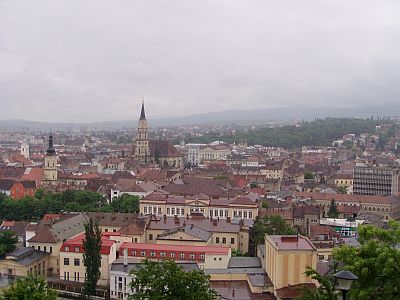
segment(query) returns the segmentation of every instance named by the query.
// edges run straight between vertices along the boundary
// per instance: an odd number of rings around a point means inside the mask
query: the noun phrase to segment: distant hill
[[[229,124],[243,122],[243,123],[258,122],[290,122],[303,120],[308,121],[318,118],[335,117],[353,117],[368,118],[371,116],[391,116],[400,115],[400,103],[395,104],[386,104],[365,106],[361,106],[346,108],[329,108],[304,106],[245,110],[228,110],[217,112],[196,114],[184,116],[165,118],[149,119],[150,127],[165,126],[224,123]],[[93,130],[129,128],[136,128],[136,119],[116,121],[88,123],[51,123],[21,120],[0,120],[0,129],[8,130],[34,129],[47,131],[51,130],[80,129],[83,127]]]

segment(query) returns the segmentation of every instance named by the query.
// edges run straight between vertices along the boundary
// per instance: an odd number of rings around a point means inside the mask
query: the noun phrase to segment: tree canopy
[[[36,221],[40,219],[47,213],[59,213],[63,211],[90,212],[138,212],[138,199],[136,196],[124,195],[116,199],[116,203],[107,204],[107,199],[98,193],[90,191],[73,191],[69,190],[57,194],[38,189],[33,197],[27,197],[18,200],[14,200],[1,194],[0,199],[0,220],[32,221]]]
[[[294,234],[295,232],[291,227],[287,225],[285,221],[281,216],[271,216],[259,217],[255,220],[252,232],[252,241],[256,246],[260,244],[264,244],[264,239],[266,234],[271,235],[285,235]]]
[[[122,195],[116,198],[115,197],[111,203],[111,206],[114,212],[134,213],[138,213],[139,211],[139,197],[134,195],[124,194],[122,194]]]
[[[337,208],[336,203],[334,199],[332,199],[330,205],[329,204],[328,217],[331,218],[338,218],[339,214],[339,212]]]
[[[13,232],[6,230],[0,232],[0,258],[4,256],[4,255],[13,251],[16,249],[16,244],[18,241],[18,239]]]
[[[359,241],[361,245],[359,248],[347,246],[344,246],[335,250],[334,255],[335,259],[343,263],[343,269],[350,271],[360,278],[354,283],[350,292],[351,299],[366,300],[385,300],[400,299],[400,222],[390,221],[387,229],[379,228],[371,225],[359,226]]]
[[[133,294],[128,298],[132,300],[178,300],[182,299],[191,300],[207,300],[216,299],[216,292],[209,287],[209,276],[205,275],[202,271],[194,270],[185,273],[182,267],[170,260],[155,261],[145,260],[143,264],[131,272],[133,279],[131,286]]]
[[[289,149],[315,145],[322,146],[330,146],[334,140],[341,138],[348,133],[353,133],[357,135],[364,133],[376,134],[376,125],[381,124],[377,121],[366,119],[338,118],[327,118],[325,119],[320,119],[310,122],[305,122],[295,125],[289,125],[278,127],[268,128],[264,128],[248,131],[240,131],[233,135],[227,135],[221,136],[219,132],[205,134],[200,137],[186,137],[185,140],[190,143],[194,142],[205,143],[209,143],[216,140],[222,140],[229,143],[238,142],[242,140],[246,140],[248,144],[252,145],[256,144],[289,148]],[[386,135],[392,136],[392,131]]]
[[[0,295],[0,300],[55,300],[57,296],[57,292],[47,287],[47,282],[41,277],[28,276],[27,278],[22,279],[18,279],[16,283],[9,288],[5,290]]]
[[[88,223],[85,224],[85,238],[83,242],[84,251],[83,256],[83,263],[86,269],[86,276],[84,284],[84,294],[89,295],[95,295],[98,280],[101,274],[100,272],[101,260],[101,231],[97,222],[90,218]]]

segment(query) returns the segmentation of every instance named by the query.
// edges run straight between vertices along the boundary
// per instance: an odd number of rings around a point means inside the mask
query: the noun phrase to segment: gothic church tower
[[[142,102],[141,112],[140,117],[138,123],[138,128],[135,140],[135,144],[134,155],[135,159],[136,159],[142,163],[146,163],[150,162],[150,151],[148,135],[148,128],[147,121],[145,115],[145,113],[144,102]]]

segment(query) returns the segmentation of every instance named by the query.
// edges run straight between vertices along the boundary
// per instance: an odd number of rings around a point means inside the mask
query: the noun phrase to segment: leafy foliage
[[[94,295],[96,291],[97,282],[100,277],[101,255],[100,253],[101,249],[101,231],[97,222],[98,221],[94,222],[92,218],[90,218],[89,222],[85,224],[85,239],[83,243],[84,250],[83,259],[83,263],[86,269],[86,276],[84,284],[84,294],[89,295]]]
[[[261,218],[259,217],[255,220],[253,228],[251,237],[253,242],[256,246],[260,244],[264,244],[264,239],[266,234],[271,235],[275,234],[278,235],[289,235],[295,233],[293,229],[287,225],[285,221],[282,217],[278,216],[267,216]]]
[[[0,194],[0,220],[19,220],[35,221],[40,219],[47,213],[59,213],[63,211],[90,212],[100,211],[101,212],[137,212],[138,207],[135,196],[124,196],[121,200],[122,205],[113,204],[115,205],[108,204],[106,199],[101,194],[90,191],[70,191],[70,190],[57,194],[46,192],[42,189],[36,190],[35,197],[26,197],[17,201],[9,198],[2,194]]]
[[[155,261],[145,260],[143,264],[138,268],[132,271],[133,279],[131,287],[134,292],[129,299],[134,300],[141,300],[145,299],[158,300],[176,300],[180,299],[195,300],[201,300],[216,299],[216,292],[209,287],[209,277],[200,271],[194,270],[186,272],[178,265],[174,262],[169,260]]]
[[[333,218],[337,218],[339,216],[339,212],[337,208],[336,203],[334,199],[332,199],[330,204],[329,207],[328,213],[328,217]]]
[[[319,146],[329,146],[335,140],[341,138],[344,134],[351,133],[358,135],[362,133],[370,133],[376,134],[376,128],[374,127],[380,123],[374,120],[364,119],[338,118],[327,118],[325,119],[320,119],[310,122],[303,122],[297,126],[293,125],[289,125],[280,127],[268,128],[263,128],[247,132],[240,132],[234,135],[230,135],[222,136],[217,132],[197,137],[186,137],[185,140],[190,143],[191,142],[208,143],[217,140],[222,140],[226,142],[239,142],[242,140],[246,140],[248,144],[257,144],[281,147],[292,149],[304,146],[318,145]]]
[[[305,172],[304,177],[304,179],[313,180],[315,179],[315,174],[311,172]]]
[[[3,294],[0,295],[0,300],[55,300],[57,296],[57,292],[47,287],[47,282],[43,278],[30,276],[24,279],[18,279],[16,283],[9,288],[3,291]]]
[[[354,283],[350,292],[351,299],[366,300],[385,300],[400,299],[400,250],[398,246],[400,243],[400,222],[389,221],[388,230],[369,225],[359,227],[359,240],[362,246],[358,248],[348,246],[344,246],[334,252],[335,258],[344,264],[343,268],[350,271],[360,278]]]
[[[116,198],[115,197],[111,203],[111,206],[114,212],[133,213],[138,213],[139,211],[139,197],[134,195],[124,194],[123,193],[120,197]]]
[[[297,299],[304,300],[337,300],[338,292],[336,288],[336,283],[335,279],[333,275],[336,271],[338,263],[336,263],[330,267],[330,271],[325,275],[321,275],[315,270],[307,266],[307,270],[305,273],[307,276],[318,282],[319,286],[315,289],[308,288],[304,288],[302,292],[302,296]]]
[[[6,230],[0,232],[0,257],[3,257],[4,255],[13,251],[16,249],[16,244],[18,241],[18,239],[13,232]]]

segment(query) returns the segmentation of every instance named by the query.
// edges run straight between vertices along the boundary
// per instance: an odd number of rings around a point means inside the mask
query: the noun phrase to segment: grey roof
[[[259,257],[231,257],[228,264],[228,269],[237,268],[262,268],[262,266],[261,261]]]
[[[207,274],[262,274],[266,273],[265,269],[263,268],[235,268],[229,269],[206,269],[205,272]]]
[[[12,260],[19,264],[26,266],[27,266],[42,259],[44,256],[48,255],[48,253],[41,251],[35,250],[34,248],[30,247],[23,247],[25,248],[20,248],[6,255],[6,259],[8,260]]]
[[[66,239],[68,239],[81,233],[84,232],[84,226],[85,224],[88,220],[88,216],[85,214],[79,214],[73,217],[57,223],[53,225],[51,231],[62,241]]]
[[[162,240],[168,240],[170,239],[170,235],[174,234],[178,232],[183,232],[200,240],[203,241],[207,242],[210,238],[212,234],[212,233],[201,229],[191,224],[192,225],[188,225],[166,231],[161,234],[157,237],[157,239]]]
[[[258,274],[249,273],[251,274],[248,274],[249,281],[251,282],[252,286],[260,287],[271,286],[272,286],[272,284],[271,280],[266,273],[262,274],[256,273]]]

